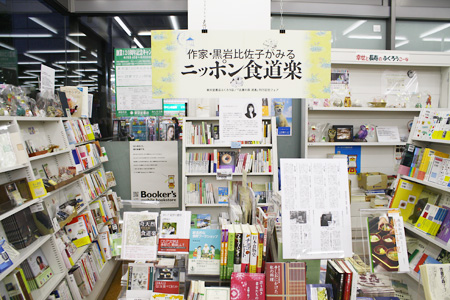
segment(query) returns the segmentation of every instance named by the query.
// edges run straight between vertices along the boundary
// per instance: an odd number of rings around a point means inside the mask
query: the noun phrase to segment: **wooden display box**
[[[8,187],[15,185],[22,198],[25,202],[29,200],[33,199],[29,188],[27,178],[22,178],[0,185],[0,213],[6,212],[12,209],[18,205],[14,200],[9,198],[8,191]]]
[[[47,192],[51,192],[58,189],[75,181],[79,179],[85,175],[83,174],[79,174],[65,181],[61,182],[54,186],[46,187]]]
[[[30,157],[33,157],[43,155],[49,153],[48,150],[44,150],[42,151],[38,151],[27,155]]]

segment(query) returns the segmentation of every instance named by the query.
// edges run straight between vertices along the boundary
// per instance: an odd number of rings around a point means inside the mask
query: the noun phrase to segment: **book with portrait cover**
[[[37,249],[34,253],[29,256],[21,265],[21,267],[23,270],[26,278],[31,289],[40,288],[52,278],[54,274],[44,254],[41,249]]]

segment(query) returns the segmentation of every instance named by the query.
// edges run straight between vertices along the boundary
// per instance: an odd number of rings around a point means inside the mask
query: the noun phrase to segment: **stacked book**
[[[54,273],[49,264],[42,250],[43,249],[38,249],[23,262],[20,266],[24,273],[28,285],[31,290],[35,290],[40,288],[50,280],[54,275]]]
[[[28,207],[1,221],[8,242],[12,244],[16,249],[22,249],[27,247],[33,243],[36,239],[37,229],[35,222],[29,221],[33,219],[33,215]]]
[[[24,273],[23,269],[17,268],[12,272],[7,276],[6,276],[0,284],[0,295],[3,299],[24,300],[22,299],[28,300],[32,299],[30,287]]]
[[[64,121],[64,127],[70,144],[74,144],[88,141],[95,140],[94,132],[90,123],[88,119],[80,119],[78,120],[72,120]]]
[[[352,264],[349,260],[341,259],[337,259],[333,260],[328,260],[327,264],[326,277],[326,283],[332,285],[333,294],[335,299],[340,300],[350,300],[353,295],[353,300],[357,292],[357,288],[358,274]]]
[[[449,186],[450,176],[450,161],[449,154],[445,153],[429,148],[424,148],[411,144],[407,144],[401,160],[398,173],[401,175],[405,175],[446,187]]]

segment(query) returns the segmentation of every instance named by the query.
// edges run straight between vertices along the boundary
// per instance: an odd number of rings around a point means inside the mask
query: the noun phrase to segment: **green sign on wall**
[[[115,49],[116,107],[116,113],[117,117],[152,116],[163,116],[162,99],[153,99],[152,94],[152,73],[151,48],[126,48],[124,49]]]

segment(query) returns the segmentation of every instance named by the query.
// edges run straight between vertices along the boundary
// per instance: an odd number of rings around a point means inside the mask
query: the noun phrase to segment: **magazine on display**
[[[162,211],[160,218],[161,218],[160,225],[160,237],[158,247],[158,252],[181,253],[189,253],[189,239],[191,216],[191,211]]]
[[[156,260],[157,252],[157,223],[158,213],[144,212],[124,212],[123,221],[121,259],[128,260]]]

